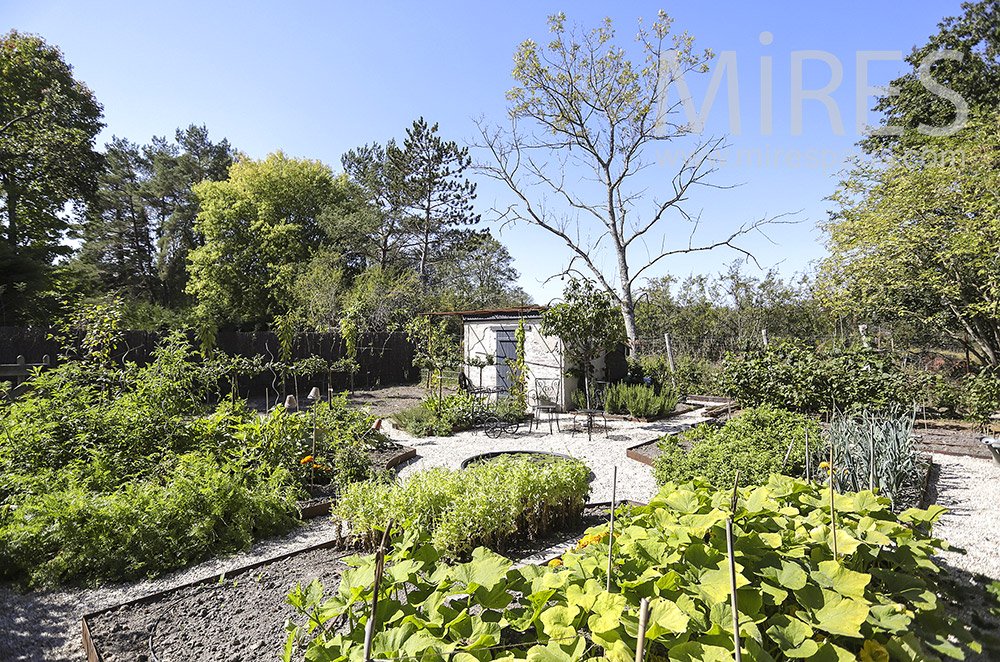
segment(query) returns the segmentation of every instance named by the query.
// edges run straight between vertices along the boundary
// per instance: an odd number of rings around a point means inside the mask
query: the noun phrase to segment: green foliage
[[[644,355],[638,358],[642,375],[650,378],[652,385],[658,388],[675,388],[679,395],[684,396],[696,394],[701,395],[722,395],[719,383],[720,372],[719,368],[706,360],[687,357],[674,357],[674,371],[671,372],[667,358],[660,355],[648,356]]]
[[[970,352],[984,365],[1000,364],[1000,263],[994,258],[1000,248],[1000,216],[995,192],[1000,186],[1000,138],[995,112],[952,136],[936,138],[923,152],[895,158],[885,167],[863,162],[854,168],[833,197],[839,207],[822,226],[830,255],[824,262],[821,283],[829,306],[842,315],[856,315],[860,321],[909,320],[929,331],[945,334],[956,342],[967,341]]]
[[[0,281],[0,300],[3,304],[5,325],[46,321],[55,298],[49,290],[61,290],[60,269],[54,265],[58,257],[69,255],[71,249],[63,239],[75,214],[65,214],[67,204],[93,202],[101,156],[94,151],[94,139],[102,128],[102,108],[85,84],[75,79],[61,52],[39,37],[12,30],[0,36],[0,168]]]
[[[739,356],[729,354],[724,361],[721,379],[724,389],[743,406],[751,407],[765,404],[805,412],[830,412],[834,407],[845,410],[857,405],[883,409],[900,405],[910,405],[918,397],[912,381],[891,355],[865,348],[822,350],[812,350],[802,345],[788,342],[775,342],[763,350],[754,350]]]
[[[211,554],[233,552],[248,548],[253,540],[285,532],[295,525],[289,514],[294,508],[296,492],[284,468],[256,474],[239,464],[221,465],[210,456],[199,454],[182,455],[147,480],[125,482],[119,489],[96,496],[77,476],[69,477],[65,486],[26,496],[0,514],[0,556],[6,577],[26,575],[33,584],[51,584],[84,580],[135,580],[194,563]]]
[[[333,515],[347,523],[355,540],[370,549],[377,543],[380,531],[391,518],[403,524],[409,530],[418,530],[427,533],[438,548],[452,557],[463,556],[480,544],[501,548],[514,537],[535,538],[557,525],[579,516],[590,489],[588,483],[589,469],[577,459],[538,464],[525,457],[511,456],[476,465],[460,471],[436,468],[414,474],[405,484],[357,483],[346,487]]]
[[[641,384],[616,383],[608,386],[605,393],[605,410],[609,413],[626,413],[635,418],[647,418],[667,415],[673,412],[679,400],[677,394],[668,388],[662,388],[658,394],[654,387]]]
[[[834,319],[822,308],[811,278],[807,276],[797,276],[785,281],[774,268],[759,277],[743,271],[744,261],[736,260],[725,266],[725,270],[714,277],[707,275],[691,275],[681,280],[671,275],[650,279],[636,305],[636,321],[642,338],[662,339],[665,332],[673,339],[705,336],[730,338],[740,346],[748,342],[760,343],[762,329],[773,337],[810,337],[832,334]]]
[[[718,491],[703,481],[666,485],[649,505],[620,516],[615,527],[613,591],[606,591],[608,540],[607,527],[594,528],[575,550],[563,554],[560,567],[514,566],[511,561],[483,548],[475,549],[469,562],[447,565],[419,527],[407,526],[390,551],[379,593],[378,627],[373,642],[373,658],[424,657],[476,660],[504,659],[567,662],[590,658],[627,662],[634,660],[641,598],[651,601],[645,649],[649,660],[731,661],[734,655],[725,520],[733,515],[737,592],[744,659],[786,661],[797,659],[824,660],[929,660],[940,654],[961,658],[964,650],[980,650],[968,625],[945,614],[938,598],[937,567],[931,557],[947,545],[924,532],[944,511],[939,507],[893,515],[886,501],[867,492],[836,496],[839,561],[831,552],[828,501],[821,486],[773,475],[764,486],[741,488],[735,513],[729,513],[731,487]],[[353,557],[335,593],[325,596],[318,581],[290,593],[289,602],[299,613],[290,629],[286,659],[302,644],[307,659],[335,662],[360,659],[373,589],[374,557]]]
[[[712,483],[720,485],[732,484],[739,469],[741,484],[763,484],[771,473],[782,473],[795,476],[803,474],[806,459],[805,450],[806,433],[810,441],[810,452],[815,453],[820,447],[821,429],[819,423],[811,418],[766,405],[747,409],[720,428],[705,424],[697,426],[676,437],[664,437],[659,444],[663,453],[654,460],[654,474],[659,484],[705,476]],[[682,445],[689,445],[691,449],[685,452]]]
[[[922,479],[926,465],[919,460],[915,443],[912,436],[916,410],[899,412],[877,413],[865,409],[851,413],[837,413],[830,422],[829,440],[833,447],[833,470],[839,490],[856,492],[866,488],[888,498],[895,508],[906,495],[905,491],[922,490]]]
[[[511,385],[509,391],[509,398],[516,413],[523,415],[527,410],[528,401],[527,384],[529,370],[527,366],[525,349],[526,333],[524,319],[520,318],[515,333],[515,358],[510,362],[511,374]]]
[[[188,564],[210,553],[246,548],[253,539],[290,528],[292,503],[307,482],[342,484],[375,477],[368,453],[387,440],[372,430],[373,416],[350,406],[343,395],[314,407],[315,417],[278,408],[261,417],[241,400],[224,400],[214,411],[206,412],[204,402],[209,383],[240,364],[222,359],[201,363],[181,334],[174,334],[156,348],[152,362],[143,368],[129,363],[118,369],[72,360],[33,376],[28,393],[0,411],[0,565],[10,575],[26,576],[32,583],[135,578]],[[315,419],[316,443],[311,439]]]
[[[557,336],[562,340],[567,364],[580,371],[586,384],[592,381],[593,367],[591,363],[603,353],[612,350],[625,339],[624,327],[620,311],[610,293],[598,290],[587,280],[571,279],[567,284],[563,294],[564,302],[554,305],[541,313],[541,332],[545,335]]]
[[[268,324],[276,315],[286,313],[292,306],[296,279],[324,237],[318,219],[346,201],[347,192],[342,182],[334,178],[329,168],[318,161],[290,158],[278,151],[259,162],[244,157],[232,165],[226,181],[205,181],[194,186],[193,191],[201,208],[195,229],[204,235],[204,244],[191,251],[187,291],[222,321],[247,326]]]
[[[964,400],[967,418],[984,426],[989,423],[991,415],[1000,410],[1000,371],[993,369],[985,369],[977,373],[971,374],[964,379]]]

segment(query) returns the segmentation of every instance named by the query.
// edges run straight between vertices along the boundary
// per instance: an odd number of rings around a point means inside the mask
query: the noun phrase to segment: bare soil
[[[259,662],[274,660],[280,655],[286,640],[285,621],[295,616],[295,610],[286,603],[286,597],[297,583],[304,586],[318,578],[328,596],[339,587],[340,575],[347,567],[340,559],[357,552],[328,548],[308,551],[215,581],[170,591],[148,601],[116,608],[88,619],[92,639],[106,662]],[[508,556],[517,559],[535,554],[565,540],[581,537],[588,528],[601,524],[607,517],[607,509],[589,506],[573,525],[537,540],[519,540],[505,551]]]
[[[348,401],[355,405],[362,406],[368,406],[375,416],[387,418],[396,413],[417,405],[428,396],[437,394],[437,390],[425,388],[423,384],[411,384],[409,385],[397,385],[382,387],[370,390],[358,390],[347,394]],[[444,390],[445,394],[453,393],[454,389],[446,388]]]

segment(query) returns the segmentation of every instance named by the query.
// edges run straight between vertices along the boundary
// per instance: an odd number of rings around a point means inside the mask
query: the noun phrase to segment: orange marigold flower
[[[563,561],[559,558],[556,558],[551,560],[548,564],[551,567],[556,567],[561,566],[563,565]]]
[[[305,464],[312,461],[313,459],[313,455],[309,455],[305,457],[300,461],[300,464]]]

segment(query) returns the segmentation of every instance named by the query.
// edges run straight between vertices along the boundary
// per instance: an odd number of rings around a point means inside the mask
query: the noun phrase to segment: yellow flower
[[[305,464],[312,461],[313,459],[313,455],[309,455],[305,457],[300,461],[300,464]]]
[[[827,469],[831,466],[830,465],[828,462],[824,461],[820,463],[819,467],[822,469]]]
[[[563,565],[563,561],[559,558],[556,558],[551,560],[548,564],[551,567],[556,567],[561,566]]]

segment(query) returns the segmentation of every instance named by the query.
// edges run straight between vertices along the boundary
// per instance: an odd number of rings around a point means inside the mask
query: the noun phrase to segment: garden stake
[[[644,654],[645,635],[647,627],[648,617],[649,602],[648,598],[642,598],[639,609],[639,624],[637,645],[635,658],[635,662],[641,662]]]
[[[810,470],[811,457],[810,454],[809,447],[808,424],[805,430],[805,443],[806,465],[806,481],[811,483]]]
[[[835,561],[838,557],[836,531],[834,497],[834,479],[835,477],[833,440],[831,438],[830,451],[830,465],[829,469],[830,479],[830,499],[831,521],[832,546],[833,548],[834,559]]]
[[[364,658],[365,662],[371,662],[371,648],[376,622],[376,611],[377,607],[379,590],[382,578],[384,565],[384,560],[389,533],[395,521],[391,519],[383,533],[381,542],[376,554],[376,565],[371,610],[369,619],[366,625],[364,647]]]
[[[613,472],[612,497],[610,515],[609,538],[609,546],[606,591],[611,593],[612,563],[612,555],[614,543],[614,522],[616,495],[617,467],[615,464]]]
[[[871,427],[870,449],[869,480],[869,490],[874,492],[875,469],[874,470],[875,454],[875,424],[872,420]]]
[[[739,631],[738,601],[737,596],[735,562],[733,540],[733,525],[738,495],[739,470],[737,470],[734,482],[734,487],[731,502],[731,513],[726,523],[727,549],[729,568],[731,595],[731,605],[734,631],[733,636],[736,662],[741,662],[741,651]]]

